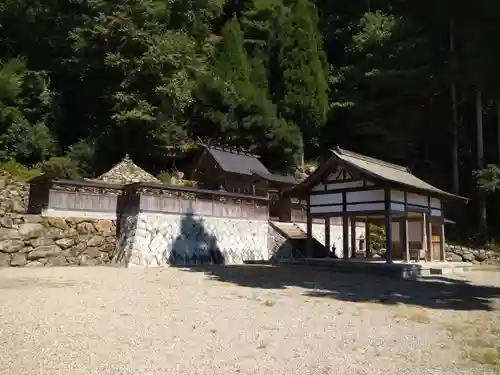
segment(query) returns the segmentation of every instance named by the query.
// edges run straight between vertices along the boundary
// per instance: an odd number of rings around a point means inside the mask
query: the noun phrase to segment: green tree
[[[48,79],[45,73],[27,70],[24,61],[13,59],[0,65],[0,157],[7,158],[13,158],[28,165],[43,161],[57,152],[57,143],[50,130],[52,110],[53,94],[50,89]]]
[[[274,84],[274,97],[282,115],[287,120],[295,123],[299,126],[305,140],[306,153],[312,155],[315,146],[319,144],[319,130],[325,122],[329,106],[328,95],[328,68],[321,35],[318,29],[318,22],[315,5],[308,0],[297,0],[290,7],[284,8],[281,17],[280,27],[278,32],[280,45],[277,64],[280,78]]]

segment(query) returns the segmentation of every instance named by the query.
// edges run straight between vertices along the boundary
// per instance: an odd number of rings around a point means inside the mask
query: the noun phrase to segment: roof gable
[[[266,175],[270,174],[266,167],[262,163],[259,159],[259,156],[242,151],[214,146],[205,146],[206,150],[215,160],[220,166],[223,171],[251,176],[254,173]]]
[[[386,182],[403,188],[425,192],[433,195],[452,198],[467,199],[447,192],[431,185],[412,174],[407,167],[394,164],[342,149],[338,147],[332,150],[332,156],[304,181],[299,186],[303,188],[311,187],[315,184],[320,182],[325,174],[328,173],[332,165],[341,164],[365,178],[377,181]]]

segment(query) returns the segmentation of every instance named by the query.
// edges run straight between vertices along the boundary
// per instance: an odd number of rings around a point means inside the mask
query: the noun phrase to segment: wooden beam
[[[410,260],[409,238],[408,229],[408,218],[405,216],[400,219],[399,228],[400,226],[400,240],[403,253],[403,258],[405,262],[409,262]]]
[[[343,259],[346,259],[345,260],[349,258],[348,254],[349,240],[349,218],[347,215],[347,197],[345,192],[343,192],[342,195],[342,199],[343,229]]]
[[[307,205],[307,230],[306,251],[306,256],[311,258],[312,254],[312,247],[313,243],[312,238],[312,217],[310,211],[310,199],[308,196]]]
[[[422,228],[422,248],[424,251],[426,258],[427,256],[427,247],[428,243],[427,238],[427,230],[428,230],[426,213],[423,213]],[[419,251],[418,257],[418,261],[420,261],[420,253]]]
[[[325,255],[328,257],[331,250],[331,239],[330,222],[330,218],[328,217],[326,218],[325,219],[325,245],[327,254]]]
[[[392,224],[391,201],[391,193],[390,189],[385,189],[385,214],[386,236],[386,262],[390,264],[393,262],[393,237]]]
[[[393,261],[393,244],[392,239],[393,241],[392,220],[392,216],[389,212],[388,214],[387,212],[385,220],[386,232],[386,262],[388,263],[392,263]]]
[[[445,236],[445,226],[444,222],[440,224],[440,260],[444,262],[446,262],[446,252],[445,245],[446,247]]]
[[[356,219],[357,218],[353,217],[351,219],[351,258],[355,258],[356,256]]]
[[[370,223],[368,216],[365,220],[365,244],[366,258],[372,258],[371,247],[371,242]]]
[[[432,221],[427,216],[427,225],[428,229],[427,234],[427,241],[428,257],[428,261],[431,262],[433,261],[433,253],[432,234]]]
[[[343,259],[345,260],[349,259],[349,220],[348,216],[344,216],[343,219]]]

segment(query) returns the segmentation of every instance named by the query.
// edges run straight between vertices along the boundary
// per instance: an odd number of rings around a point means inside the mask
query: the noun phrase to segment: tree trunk
[[[497,98],[496,101],[496,106],[497,126],[497,138],[498,156],[498,160],[497,164],[500,165],[500,98]]]
[[[478,169],[483,169],[485,165],[484,158],[483,128],[482,101],[482,90],[480,86],[476,86],[476,115],[477,137],[477,157]],[[480,215],[480,230],[481,240],[486,240],[487,230],[487,218],[486,205],[484,193],[482,190],[479,190],[478,203]]]
[[[455,70],[455,39],[453,25],[453,20],[450,21],[450,46],[451,76],[451,90],[452,112],[452,171],[453,189],[454,193],[458,195],[460,190],[459,171],[459,149],[458,126],[457,100],[456,93]]]

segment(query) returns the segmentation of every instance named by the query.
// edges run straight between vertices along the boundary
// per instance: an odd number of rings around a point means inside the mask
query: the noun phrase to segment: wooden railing
[[[88,181],[58,180],[44,181],[31,183],[30,192],[30,197],[28,207],[28,212],[38,214],[46,210],[69,211],[104,212],[107,213],[116,213],[118,206],[118,199],[124,186]]]
[[[189,188],[171,186],[158,183],[138,183],[124,186],[124,191],[126,195],[139,197],[138,208],[141,212],[185,214],[191,214],[205,216],[267,220],[269,216],[269,200],[265,197],[261,197],[217,191]]]
[[[171,186],[159,183],[138,183],[126,185],[114,185],[90,181],[52,180],[54,181],[40,181],[31,183],[30,196],[28,212],[38,214],[48,211],[81,211],[89,213],[96,212],[110,214],[131,214],[141,212],[184,214],[191,214],[206,216],[267,220],[269,216],[269,206],[267,197],[261,197],[217,191]]]

